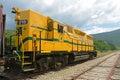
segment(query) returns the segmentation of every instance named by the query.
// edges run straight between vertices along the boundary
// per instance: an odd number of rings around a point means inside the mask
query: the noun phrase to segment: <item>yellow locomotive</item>
[[[16,48],[10,56],[9,56],[5,66],[7,68],[5,69],[10,69],[19,68],[20,71],[24,72],[37,70],[42,71],[46,70],[50,68],[55,68],[57,69],[68,64],[78,60],[88,59],[89,58],[91,59],[97,55],[94,49],[93,38],[92,36],[88,35],[84,32],[78,29],[72,27],[66,24],[64,24],[60,22],[58,22],[51,18],[38,13],[31,10],[22,10],[18,8],[13,8],[13,11],[11,12],[15,13],[16,31]]]

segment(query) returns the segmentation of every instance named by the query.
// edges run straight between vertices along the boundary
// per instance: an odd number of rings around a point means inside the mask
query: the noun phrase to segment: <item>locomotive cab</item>
[[[5,13],[4,15],[2,11],[3,7],[0,3],[0,66],[5,64],[4,56],[5,54],[5,26],[6,20],[6,16]]]

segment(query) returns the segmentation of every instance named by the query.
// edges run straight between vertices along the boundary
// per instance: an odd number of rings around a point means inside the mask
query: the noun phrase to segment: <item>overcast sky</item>
[[[11,13],[12,7],[18,7],[24,10],[29,9],[31,9],[38,12],[51,17],[54,19],[78,28],[88,33],[89,34],[93,34],[97,33],[110,31],[113,30],[120,29],[120,0],[0,0],[0,3],[2,3],[4,7],[4,12],[7,16],[7,29],[15,29],[14,14]]]

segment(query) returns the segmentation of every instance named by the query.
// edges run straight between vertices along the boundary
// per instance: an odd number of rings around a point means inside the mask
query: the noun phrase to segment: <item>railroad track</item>
[[[113,56],[113,54],[117,54],[118,53],[114,53],[107,55],[103,56],[99,56],[96,58],[92,60],[87,61],[77,62],[73,64],[71,64],[62,69],[61,69],[57,71],[52,70],[51,72],[51,70],[44,73],[45,72],[41,73],[34,73],[24,74],[23,76],[19,76],[19,79],[28,80],[62,80],[70,78],[68,79],[71,80],[75,72],[75,76],[76,75],[79,75],[77,74],[76,73],[84,72],[82,71],[89,69],[89,67],[93,66],[99,62],[100,62],[104,59],[105,60],[107,58],[109,58]],[[13,80],[13,77],[11,77],[12,79],[10,80]],[[10,72],[9,76],[11,74]],[[72,77],[70,77],[71,75]],[[7,80],[6,78],[5,80]]]
[[[115,67],[119,61],[120,64],[119,60],[120,58],[120,54],[114,54],[110,56],[99,62],[95,65],[91,67],[86,70],[81,72],[81,73],[76,74],[64,80],[110,80],[113,78],[111,76],[113,75]],[[116,80],[120,80],[120,76],[119,79],[118,78],[118,77],[116,78],[118,79]],[[119,75],[118,76],[120,75],[120,72]],[[120,69],[120,66],[119,67]]]
[[[111,80],[120,80],[120,55],[119,58],[113,72],[112,71],[112,75],[111,78],[110,76]]]
[[[120,53],[118,52],[114,52],[111,54],[107,55],[96,58],[92,60],[90,60],[86,62],[82,61],[84,62],[82,63],[79,64],[79,63],[76,65],[74,65],[68,66],[58,71],[51,71],[41,75],[37,75],[33,77],[26,79],[29,80],[67,80],[65,79],[70,80],[71,80],[74,74],[75,75],[76,75],[88,69],[92,66],[93,66],[99,62],[103,61],[102,60],[112,56],[114,54]]]

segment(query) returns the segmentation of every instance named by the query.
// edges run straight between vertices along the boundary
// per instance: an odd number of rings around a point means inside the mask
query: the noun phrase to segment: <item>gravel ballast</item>
[[[91,60],[87,61],[83,63],[77,64],[73,66],[68,66],[58,71],[51,71],[46,73],[42,75],[38,75],[31,78],[25,79],[28,80],[63,80],[71,78],[70,77],[80,73],[83,71],[87,70],[88,69],[92,66],[93,66],[104,59],[114,54],[116,54],[120,52],[115,52],[113,53],[112,53],[108,55],[101,57]]]

